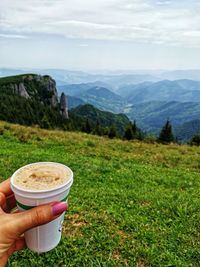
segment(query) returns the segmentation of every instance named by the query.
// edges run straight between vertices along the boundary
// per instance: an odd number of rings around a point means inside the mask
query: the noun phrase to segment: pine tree
[[[112,139],[113,138],[117,136],[116,129],[114,126],[111,126],[108,133],[108,137]]]
[[[172,127],[168,119],[167,121],[161,130],[160,133],[158,140],[159,142],[164,143],[166,144],[171,142],[175,142],[175,139],[172,131]]]
[[[200,134],[197,134],[193,136],[190,143],[193,145],[200,146]]]
[[[93,132],[95,134],[101,136],[103,135],[103,131],[101,127],[100,128],[100,124],[98,120],[97,122]]]
[[[91,133],[92,129],[91,125],[88,119],[87,118],[85,126],[85,130],[83,130],[87,133]]]
[[[132,140],[133,138],[133,134],[132,125],[133,124],[129,123],[126,128],[125,130],[124,137],[126,140]]]
[[[133,124],[131,124],[132,126],[133,138],[136,139],[137,137],[137,131],[138,131],[135,119]]]

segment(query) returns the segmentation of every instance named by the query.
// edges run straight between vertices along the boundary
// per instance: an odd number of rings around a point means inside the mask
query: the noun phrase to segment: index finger
[[[10,178],[6,180],[1,183],[0,184],[0,192],[2,192],[6,197],[12,194],[13,194],[13,193],[10,186]]]

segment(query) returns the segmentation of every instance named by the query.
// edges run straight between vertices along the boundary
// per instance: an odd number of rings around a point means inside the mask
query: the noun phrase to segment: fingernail
[[[54,216],[56,216],[63,213],[63,212],[67,210],[68,206],[66,202],[56,202],[58,203],[54,203],[52,206],[52,211]]]

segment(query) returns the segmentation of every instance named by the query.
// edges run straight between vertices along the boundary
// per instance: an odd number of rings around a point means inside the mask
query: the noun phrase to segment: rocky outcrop
[[[60,99],[60,110],[63,117],[68,119],[68,111],[67,98],[64,93],[62,93]]]
[[[63,92],[59,101],[56,87],[56,83],[54,79],[53,79],[48,75],[43,76],[34,74],[24,74],[20,75],[2,78],[0,80],[0,90],[5,92],[8,94],[16,94],[27,99],[33,99],[45,105],[51,106],[53,108],[59,108],[61,113],[64,118],[68,118],[68,106],[66,97]]]
[[[29,98],[29,94],[27,92],[25,87],[23,83],[20,83],[18,87],[18,94],[23,97],[28,98]]]
[[[26,98],[29,98],[30,97],[29,94],[28,94],[26,89],[23,83],[22,82],[18,84],[14,84],[10,87],[13,89],[14,93]]]
[[[49,76],[45,76],[41,77],[44,78],[44,84],[48,92],[49,90],[51,97],[50,102],[52,107],[56,107],[58,104],[58,96],[56,87],[56,83],[54,79],[53,79]]]

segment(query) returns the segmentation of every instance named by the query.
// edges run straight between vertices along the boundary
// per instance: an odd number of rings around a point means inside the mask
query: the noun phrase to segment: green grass
[[[16,169],[25,164],[38,161],[57,161],[68,165],[74,171],[75,177],[69,200],[70,207],[65,220],[62,240],[56,249],[44,254],[38,255],[27,250],[17,253],[11,257],[8,266],[53,266],[96,266],[135,266],[139,267],[156,266],[200,266],[200,200],[199,196],[200,190],[200,148],[187,146],[150,144],[109,139],[80,133],[56,131],[50,131],[13,125],[6,123],[0,123],[0,180],[3,180],[11,175]]]

